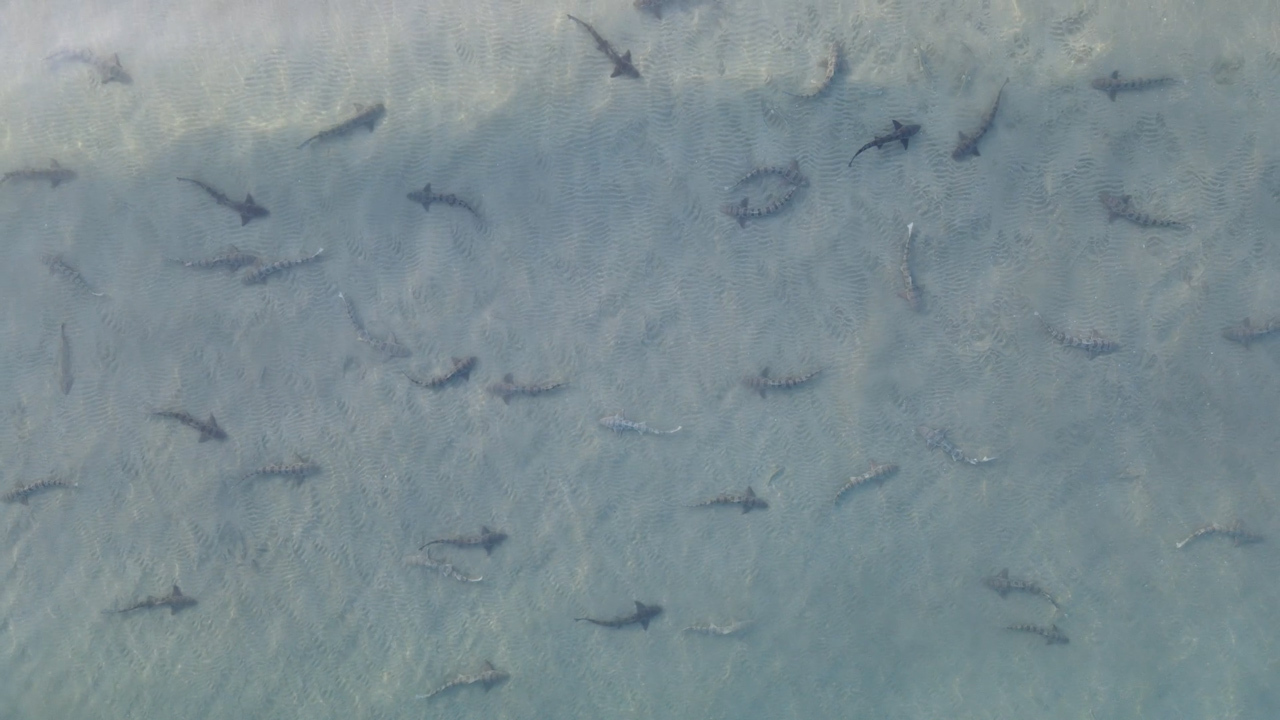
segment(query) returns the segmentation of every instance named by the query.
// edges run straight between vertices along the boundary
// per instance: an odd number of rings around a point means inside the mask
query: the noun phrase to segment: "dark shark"
[[[0,179],[0,184],[11,180],[18,181],[49,181],[52,188],[56,188],[61,184],[76,178],[76,174],[73,170],[62,167],[56,160],[50,159],[50,168],[25,168],[5,173]]]
[[[178,585],[174,583],[171,593],[165,596],[150,596],[119,610],[105,611],[109,613],[126,613],[142,609],[151,609],[163,607],[168,607],[172,614],[176,614],[179,610],[196,605],[198,600],[182,593]]]
[[[242,226],[256,218],[268,217],[269,213],[268,209],[256,203],[251,194],[247,194],[245,200],[241,202],[232,200],[226,195],[202,181],[190,178],[178,177],[177,180],[195,184],[213,197],[217,204],[231,209],[239,214],[242,220]]]
[[[642,77],[639,72],[632,63],[630,50],[620,55],[609,42],[605,39],[589,24],[571,15],[566,16],[580,25],[593,36],[599,49],[615,64],[611,77],[622,75],[634,78]]]
[[[308,139],[297,147],[301,149],[312,143],[326,140],[347,135],[361,127],[366,127],[370,132],[374,131],[376,125],[386,113],[385,104],[380,102],[368,107],[356,103],[357,116],[320,132]]]
[[[635,613],[611,619],[596,619],[588,617],[577,617],[574,621],[586,621],[598,625],[611,628],[619,628],[634,624],[640,624],[646,631],[651,620],[663,612],[663,608],[658,605],[646,605],[639,601],[635,601]]]
[[[860,148],[851,159],[848,165],[852,165],[854,159],[864,151],[873,147],[878,148],[896,142],[901,142],[904,149],[908,148],[910,138],[917,134],[922,127],[918,124],[909,124],[905,125],[896,120],[893,121],[894,130],[888,134],[877,137]]]
[[[991,108],[983,117],[978,127],[971,133],[967,135],[963,132],[959,132],[959,142],[952,155],[953,159],[959,161],[971,156],[980,156],[977,143],[990,129],[993,124],[1000,102],[1004,87],[1008,84],[1009,80],[1007,79],[1002,85]]]

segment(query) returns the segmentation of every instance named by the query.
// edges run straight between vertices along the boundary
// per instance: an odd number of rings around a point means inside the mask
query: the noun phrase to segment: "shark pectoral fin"
[[[972,154],[975,156],[979,156],[980,158],[980,153],[978,147],[975,145],[972,150]]]
[[[1111,101],[1113,102],[1116,100],[1117,90],[1113,88],[1109,90],[1109,96]]]
[[[907,138],[902,138],[901,140],[902,146],[906,149],[908,148],[909,144],[909,139]]]
[[[643,629],[647,631],[649,624],[649,619],[645,619],[641,620],[640,623],[641,624]]]
[[[242,227],[248,223],[253,217],[250,213],[245,212],[241,213],[242,223]]]

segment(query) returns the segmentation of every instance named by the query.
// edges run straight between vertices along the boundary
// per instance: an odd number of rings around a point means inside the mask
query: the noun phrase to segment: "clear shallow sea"
[[[0,171],[60,163],[79,175],[59,188],[28,181],[0,185],[0,453],[4,486],[58,474],[81,486],[0,508],[0,717],[412,717],[1261,718],[1279,708],[1277,477],[1280,346],[1263,339],[1247,350],[1220,337],[1224,326],[1280,315],[1280,153],[1276,151],[1280,15],[1268,4],[1110,6],[1104,3],[676,3],[657,19],[622,2],[494,3],[10,3],[0,13]],[[727,187],[752,168],[795,160],[810,180],[780,215],[739,226],[718,209],[741,196]],[[210,257],[232,246],[276,259],[324,251],[323,260],[256,285],[164,261]],[[494,554],[450,548],[439,552],[483,582],[465,585],[403,562],[429,538],[475,531],[483,524],[512,535]],[[1108,221],[1097,194],[1126,192],[1151,212],[1188,221],[1185,231]],[[43,60],[66,47],[118,55],[134,82],[97,84],[91,67]],[[299,142],[378,100],[388,109],[377,129],[298,150]],[[402,373],[435,374],[456,354],[480,357],[470,381],[435,393],[412,386]],[[503,403],[484,391],[510,371],[519,380],[569,380],[563,393]],[[1118,68],[1124,76],[1174,76],[1180,83],[1109,100],[1088,83]],[[272,215],[246,224],[176,176],[200,178],[237,200],[250,192]],[[177,584],[200,604],[180,613],[102,614]],[[1122,350],[1095,358],[1052,342],[1033,313],[1069,331],[1116,339]],[[200,444],[193,430],[147,416],[156,407],[214,414],[230,439]],[[488,660],[512,676],[504,685],[413,699]],[[637,600],[666,607],[648,630],[595,628],[572,618],[623,614]],[[957,132],[973,128],[1010,78],[980,158],[952,161]],[[302,455],[324,467],[298,486],[278,478],[236,483],[243,472]],[[1002,599],[979,581],[1005,567],[1053,592],[1062,610],[1026,593]],[[775,376],[822,368],[815,383],[760,398],[739,381],[768,367]],[[944,426],[961,449],[1000,460],[971,468],[923,446],[917,425]],[[1219,537],[1173,547],[1199,525],[1239,520],[1268,541],[1240,548]],[[569,11],[634,57],[643,79],[609,78],[610,65]],[[350,297],[369,332],[410,346],[413,356],[390,360],[358,340],[337,293]],[[751,485],[771,506],[749,514],[686,505]],[[900,464],[898,475],[831,503],[836,490],[873,460]],[[426,183],[475,204],[483,222],[452,206],[419,207],[403,197]],[[851,154],[898,119],[924,126],[911,144]],[[596,421],[619,410],[676,436],[614,436]],[[896,296],[907,222],[921,312]],[[57,252],[107,297],[88,296],[39,262]],[[831,43],[843,46],[843,66],[821,96],[796,98],[818,80]],[[681,634],[688,624],[752,620],[751,630],[722,638]],[[1056,623],[1072,642],[1054,647],[1005,626]],[[58,389],[59,328],[72,343],[72,391]]]

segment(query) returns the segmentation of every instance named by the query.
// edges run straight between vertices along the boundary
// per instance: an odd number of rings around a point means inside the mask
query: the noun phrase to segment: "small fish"
[[[405,377],[418,386],[430,389],[439,389],[457,381],[467,381],[478,360],[476,356],[452,357],[452,367],[441,374],[424,379],[418,378],[405,373]]]
[[[224,269],[230,272],[235,272],[242,268],[260,264],[262,260],[260,256],[252,253],[240,251],[236,246],[231,245],[221,254],[208,258],[197,260],[191,260],[169,259],[170,262],[176,263],[188,268],[211,269]]]
[[[1174,78],[1168,77],[1120,79],[1119,71],[1115,70],[1109,77],[1098,78],[1093,80],[1091,84],[1093,88],[1106,92],[1109,96],[1111,101],[1115,102],[1118,91],[1134,91],[1157,87],[1175,82]]]
[[[869,471],[850,478],[836,493],[835,502],[839,501],[844,494],[855,488],[874,481],[881,481],[896,473],[899,468],[896,464],[891,463],[879,464],[871,460]]]
[[[210,439],[223,440],[227,439],[227,434],[219,427],[215,418],[211,413],[207,421],[202,421],[184,411],[172,410],[152,411],[153,416],[163,417],[175,420],[198,431],[200,435],[199,442],[204,442]]]
[[[96,297],[104,297],[105,293],[98,292],[84,280],[80,272],[70,265],[57,254],[43,254],[40,261],[48,267],[51,273],[65,278],[78,288]]]
[[[811,98],[822,94],[830,85],[840,65],[841,55],[841,48],[839,43],[833,43],[826,58],[818,65],[826,67],[824,75],[812,88],[802,93],[793,93],[787,92],[788,95],[801,98]]]
[[[1082,350],[1088,353],[1091,360],[1099,355],[1111,353],[1119,350],[1121,346],[1118,342],[1103,338],[1095,329],[1087,336],[1080,336],[1069,334],[1064,331],[1053,326],[1043,319],[1038,312],[1032,312],[1048,335],[1054,340],[1063,346]]]
[[[893,121],[894,130],[886,135],[877,137],[860,148],[851,159],[848,164],[851,168],[854,159],[864,151],[873,147],[880,148],[885,145],[900,141],[904,149],[908,148],[909,138],[918,133],[921,128],[920,124],[909,124],[905,125],[896,120]]]
[[[599,424],[608,429],[618,432],[633,431],[642,434],[662,435],[667,434],[673,434],[681,430],[683,426],[678,426],[671,430],[658,430],[650,427],[643,423],[628,420],[620,413],[600,418]]]
[[[504,376],[503,382],[491,384],[487,389],[489,393],[501,397],[504,403],[509,403],[510,398],[514,396],[532,396],[544,394],[565,387],[568,383],[561,381],[554,381],[532,384],[518,384],[514,382],[513,374],[509,373]]]
[[[77,178],[75,171],[62,167],[56,160],[51,159],[49,168],[44,169],[34,168],[25,168],[5,173],[0,179],[0,185],[10,180],[19,181],[49,181],[52,188],[56,188],[63,183]]]
[[[620,56],[610,43],[606,40],[589,24],[571,15],[566,16],[577,23],[590,33],[597,43],[597,47],[615,64],[611,77],[622,75],[634,78],[641,78],[640,72],[633,66],[630,50]]]
[[[168,607],[172,614],[176,614],[179,610],[196,605],[198,600],[182,593],[178,585],[174,584],[171,593],[165,596],[150,596],[140,601],[134,603],[122,609],[117,610],[103,611],[109,613],[125,613],[141,609],[150,609],[162,607]]]
[[[771,175],[778,176],[792,185],[799,186],[808,186],[809,180],[800,172],[798,160],[793,159],[790,164],[784,167],[778,166],[764,166],[754,168],[727,189],[732,190],[756,178]]]
[[[380,120],[385,114],[386,110],[383,103],[379,102],[367,107],[361,104],[355,104],[357,114],[350,119],[320,132],[303,142],[297,149],[301,149],[314,142],[322,141],[346,135],[361,127],[366,127],[371,134]]]
[[[357,339],[375,348],[379,352],[392,358],[407,357],[412,354],[409,348],[399,343],[394,333],[391,334],[388,340],[377,339],[367,332],[363,325],[359,320],[352,303],[343,293],[339,292],[339,298],[343,300],[348,317],[356,331]]]
[[[319,472],[321,468],[318,464],[295,454],[294,462],[287,463],[280,463],[267,465],[251,471],[241,476],[241,482],[257,477],[276,476],[289,477],[293,478],[295,485],[299,484],[308,477]]]
[[[953,159],[957,161],[962,160],[970,156],[980,156],[977,143],[992,127],[996,113],[998,109],[1003,90],[1009,81],[1007,78],[1002,85],[990,110],[984,115],[977,128],[969,135],[959,131],[959,142],[952,155]]]
[[[477,583],[483,580],[483,576],[470,576],[462,572],[445,559],[433,557],[429,551],[425,554],[406,557],[404,562],[409,565],[421,566],[435,569],[445,576],[458,582]]]
[[[725,625],[718,625],[714,623],[702,623],[689,626],[682,629],[682,632],[696,634],[715,636],[722,636],[736,633],[751,627],[753,623],[750,621],[733,621]]]
[[[98,71],[100,83],[117,82],[123,84],[130,84],[132,79],[122,66],[118,54],[113,54],[110,59],[100,58],[87,48],[78,50],[65,50],[54,53],[45,59],[51,63],[70,62],[77,62],[89,65]]]
[[[745,493],[724,493],[709,499],[700,501],[689,506],[693,508],[720,505],[741,505],[743,515],[756,508],[765,509],[769,507],[767,502],[757,496],[752,488],[748,487]]]
[[[318,260],[324,251],[321,247],[315,254],[301,258],[280,260],[270,264],[258,265],[243,276],[243,281],[245,285],[263,283],[271,276],[283,271]]]
[[[1177,229],[1187,228],[1186,224],[1180,221],[1163,218],[1158,218],[1134,208],[1131,195],[1115,195],[1105,192],[1101,192],[1098,197],[1101,202],[1108,212],[1108,222],[1113,221],[1117,216],[1144,227],[1165,227]]]
[[[481,671],[475,674],[461,674],[450,680],[440,687],[428,693],[417,695],[416,699],[428,699],[432,697],[455,687],[478,684],[483,685],[486,692],[495,685],[508,679],[509,673],[496,670],[490,662],[486,661],[483,665]]]
[[[58,372],[59,386],[63,394],[67,395],[71,391],[74,381],[71,349],[70,342],[65,329],[65,322],[60,327],[60,340],[58,356]]]
[[[191,183],[199,187],[215,199],[217,204],[231,209],[239,214],[242,220],[242,226],[256,218],[266,217],[270,214],[268,209],[257,204],[251,194],[247,194],[243,202],[234,201],[218,190],[199,180],[188,178],[178,177],[177,180]]]
[[[26,485],[19,483],[11,490],[0,496],[0,502],[9,503],[19,503],[26,506],[32,496],[54,489],[75,489],[79,487],[77,483],[54,476],[50,476]]]
[[[453,207],[459,207],[471,213],[478,220],[482,219],[472,205],[452,194],[441,194],[432,192],[430,183],[427,183],[422,190],[410,192],[406,197],[413,202],[421,204],[425,211],[429,212],[429,206],[433,203],[441,203]]]
[[[1032,624],[1016,624],[1007,627],[1008,630],[1033,634],[1038,635],[1046,639],[1046,644],[1069,644],[1069,639],[1054,623],[1046,627]]]
[[[999,458],[985,456],[981,458],[971,458],[949,441],[945,430],[932,428],[925,425],[921,425],[916,428],[917,433],[925,441],[928,449],[940,449],[950,457],[953,461],[976,465],[994,461]]]
[[[1180,549],[1192,541],[1205,536],[1218,535],[1229,538],[1237,546],[1262,542],[1264,538],[1260,535],[1246,531],[1241,523],[1235,522],[1225,526],[1214,524],[1204,526],[1196,530],[1184,539],[1175,544],[1175,548]]]
[[[762,398],[766,396],[766,391],[772,389],[791,389],[808,382],[819,375],[823,371],[819,368],[802,374],[782,377],[769,377],[769,368],[765,367],[758,376],[746,376],[742,381],[744,385],[757,391]]]
[[[907,227],[908,231],[902,259],[899,270],[903,280],[904,290],[898,293],[900,297],[907,301],[911,310],[916,311],[920,308],[920,290],[913,278],[910,267],[910,254],[914,223],[908,223]]]
[[[983,578],[982,582],[985,586],[998,593],[1002,599],[1012,592],[1021,592],[1038,596],[1045,599],[1056,608],[1060,607],[1053,596],[1034,582],[1010,578],[1008,569],[1004,568],[999,574]]]
[[[494,548],[504,542],[509,537],[505,532],[493,530],[486,526],[482,526],[480,533],[475,535],[462,535],[432,540],[419,547],[420,551],[434,544],[445,544],[460,547],[482,547],[488,556]]]
[[[1270,335],[1280,330],[1280,318],[1272,318],[1258,325],[1251,324],[1250,318],[1246,317],[1240,325],[1227,328],[1222,331],[1222,336],[1227,340],[1239,343],[1248,348],[1253,341],[1265,336]]]
[[[577,617],[574,621],[584,621],[605,627],[618,628],[633,624],[640,624],[646,631],[651,620],[663,612],[663,608],[658,605],[645,605],[639,601],[635,601],[635,613],[611,619],[596,619],[588,617]]]

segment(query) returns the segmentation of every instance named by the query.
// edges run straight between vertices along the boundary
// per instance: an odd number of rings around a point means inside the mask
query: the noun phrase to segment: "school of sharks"
[[[735,194],[719,208],[727,223],[769,222],[783,216],[810,183],[797,160],[779,159],[777,164],[753,167],[727,187]],[[213,270],[239,274],[244,285],[262,284],[284,273],[305,272],[328,257],[322,247],[302,256],[274,258],[228,245],[205,257],[168,259],[172,272]],[[497,553],[510,536],[477,520],[474,533],[462,527],[431,538],[405,559],[406,565],[427,568],[459,584],[482,582],[485,578],[460,568],[441,553]],[[1020,577],[1006,568],[974,582],[1004,596],[1017,593],[1047,602],[1047,618],[1011,618],[1001,626],[1009,631],[1038,637],[1048,645],[1067,645],[1069,628],[1058,627],[1061,597],[1030,577]],[[982,162],[982,152],[1000,153],[998,117],[1002,98],[1019,88],[1007,79],[989,88],[988,104],[975,110],[976,124],[943,130],[957,137],[952,162]],[[395,110],[394,101],[368,98],[346,115],[316,122],[319,129],[296,145],[299,152],[376,133],[381,119]],[[245,190],[220,187],[215,178],[176,176],[175,180],[211,206],[206,222],[217,224],[221,207],[242,224],[271,222],[271,212]],[[894,163],[896,153],[913,152],[911,140],[927,129],[907,118],[882,118],[883,133],[850,150],[848,163]],[[648,629],[663,619],[664,607],[654,598],[620,598],[616,606],[570,619],[601,630]],[[644,75],[629,50],[619,50],[591,21],[567,14],[568,27],[578,30],[601,56],[601,82],[643,81]],[[461,347],[455,356],[435,361],[427,374],[404,372],[404,382],[433,393],[468,383],[482,361]],[[549,399],[571,387],[566,377],[519,378],[509,371],[484,387],[488,394],[504,403]],[[778,374],[765,367],[740,379],[743,390],[767,399],[770,393],[804,392],[822,380],[822,367],[799,367]],[[1108,219],[1121,219],[1138,226],[1190,231],[1189,220],[1151,212],[1120,190],[1100,193],[1098,200]],[[1083,332],[1060,326],[1034,313],[1046,339],[1087,360],[1119,351],[1121,343],[1094,330]],[[424,701],[469,685],[489,690],[510,678],[509,672],[480,657],[458,661],[462,672],[417,696]],[[1115,103],[1123,95],[1152,94],[1179,81],[1163,75],[1130,77],[1111,70],[1090,81],[1102,101]],[[428,212],[458,212],[485,223],[478,200],[440,191],[429,182],[405,187],[405,198]],[[715,512],[727,506],[744,515],[769,509],[768,492],[740,486],[710,497],[687,498],[688,513]],[[225,441],[229,435],[210,412],[193,408],[163,407],[149,411],[157,422],[171,422],[192,431],[199,443]],[[148,610],[167,609],[172,613],[199,606],[197,599],[174,584],[162,594],[123,599],[101,612],[131,618]],[[917,428],[921,454],[936,450],[955,463],[977,467],[997,462],[999,458],[963,449],[951,440],[950,430],[921,422]],[[94,70],[102,84],[135,82],[117,55],[105,56],[81,49],[60,51],[47,58],[54,65],[82,65]],[[299,483],[324,472],[322,459],[298,456],[245,470],[238,482],[247,483],[273,477]],[[92,269],[78,267],[72,258],[49,252],[40,261],[72,291],[108,302],[112,294],[92,281]],[[76,171],[53,158],[46,167],[25,166],[3,172],[0,191],[20,183],[47,184],[50,193],[77,179]],[[350,296],[338,294],[356,339],[388,358],[411,357],[412,350],[391,333],[382,338],[367,331]],[[845,503],[869,485],[885,482],[899,473],[900,463],[868,460],[866,470],[831,488],[832,504]],[[20,482],[0,497],[6,503],[29,506],[41,495],[75,492],[79,485],[68,478],[53,476]],[[902,228],[899,296],[915,311],[924,312],[923,291],[914,279],[911,264],[914,223]],[[1259,542],[1263,538],[1235,521],[1206,522],[1176,545],[1180,548],[1195,540],[1216,535],[1239,546]],[[656,438],[680,433],[681,426],[652,426],[616,411],[597,420],[601,430]],[[822,75],[804,92],[789,93],[799,102],[819,102],[831,89],[842,65],[841,46],[833,43],[824,57]],[[66,395],[75,386],[73,340],[64,324],[59,327],[56,386]],[[1279,318],[1241,324],[1222,330],[1224,340],[1246,345],[1280,331]],[[682,632],[725,636],[751,627],[750,620],[734,619],[726,623],[704,622],[685,626]],[[661,17],[665,0],[634,0],[637,11]]]

